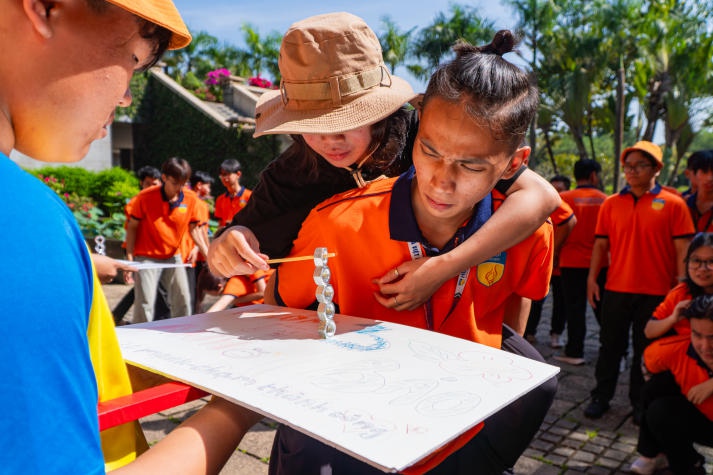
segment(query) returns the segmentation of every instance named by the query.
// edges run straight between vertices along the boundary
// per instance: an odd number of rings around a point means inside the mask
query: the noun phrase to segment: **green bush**
[[[130,172],[120,168],[117,167],[99,172],[93,178],[90,195],[105,213],[108,215],[119,212],[123,212],[124,207],[128,200],[139,192],[139,186],[138,179]]]
[[[132,173],[120,168],[114,168],[98,172],[92,172],[84,169],[63,166],[61,167],[46,167],[28,172],[36,176],[57,193],[65,202],[72,211],[85,237],[92,238],[101,234],[107,238],[125,240],[125,222],[124,207],[128,200],[139,192],[138,180]]]
[[[124,213],[114,213],[106,217],[99,207],[93,207],[86,210],[74,210],[73,213],[82,232],[85,237],[90,238],[100,235],[109,238],[121,240],[125,240],[126,235],[125,226],[125,217]]]
[[[85,169],[76,167],[61,166],[59,167],[43,167],[29,172],[41,179],[47,183],[46,177],[54,177],[63,187],[63,191],[69,193],[75,193],[80,196],[91,197],[92,182],[95,174]]]

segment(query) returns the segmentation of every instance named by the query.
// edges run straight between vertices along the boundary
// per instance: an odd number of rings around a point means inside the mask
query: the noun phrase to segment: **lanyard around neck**
[[[460,273],[458,276],[452,304],[441,325],[443,325],[450,316],[454,310],[461,298],[469,277],[470,267]],[[424,305],[424,310],[426,318],[426,322],[428,330],[434,330],[434,320],[432,298],[431,296]],[[424,257],[425,255],[420,243],[416,242],[408,242],[408,247],[412,260],[416,260]]]

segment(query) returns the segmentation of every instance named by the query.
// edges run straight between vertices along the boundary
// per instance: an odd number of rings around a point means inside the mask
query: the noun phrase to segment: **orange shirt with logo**
[[[183,198],[175,204],[170,204],[164,197],[161,185],[142,190],[131,204],[129,211],[132,217],[140,221],[137,232],[134,252],[135,256],[143,256],[158,259],[169,259],[177,254],[181,253],[184,236],[189,233],[190,224],[197,224],[201,221],[200,210],[200,200],[193,191],[186,189],[181,191]]]
[[[636,200],[626,186],[621,192],[607,198],[602,205],[599,214],[595,233],[597,237],[607,238],[609,243],[611,262],[607,276],[606,289],[611,291],[664,296],[677,282],[677,256],[673,239],[692,237],[695,232],[689,211],[684,200],[680,197],[657,186]]]
[[[431,297],[429,305],[410,311],[397,311],[383,307],[372,295],[379,289],[372,281],[412,257],[410,245],[423,247],[418,241],[421,235],[413,214],[410,195],[412,172],[397,178],[379,180],[363,188],[336,195],[317,206],[305,220],[291,252],[291,256],[312,255],[316,247],[326,247],[329,252],[336,252],[337,256],[329,259],[335,306],[340,313],[388,321],[420,328],[432,328],[436,331],[498,348],[501,344],[505,300],[514,294],[533,299],[543,299],[548,291],[552,262],[553,231],[547,222],[531,236],[512,248],[471,269],[463,286],[461,299],[455,297],[459,276],[449,280]],[[307,261],[281,265],[276,272],[276,301],[290,307],[307,308],[315,304],[314,262]],[[421,473],[435,466],[473,437],[482,427],[482,422],[413,468],[413,472]],[[493,202],[489,196],[478,205],[474,215],[486,220],[492,211]],[[428,325],[427,306],[431,309],[432,324]]]
[[[410,193],[405,193],[392,204],[392,188],[396,179],[376,181],[364,188],[336,195],[317,206],[306,219],[294,244],[291,255],[311,255],[316,247],[326,247],[331,252],[337,252],[337,256],[329,260],[335,294],[334,302],[343,314],[379,319],[427,329],[427,315],[423,307],[410,311],[398,311],[382,307],[372,295],[379,288],[371,282],[411,258],[408,241],[392,239],[393,234],[403,230],[389,222],[396,215],[407,216],[415,230],[411,235],[416,242],[420,236],[411,207]],[[462,296],[452,309],[458,277],[448,280],[431,298],[433,330],[499,348],[504,314],[503,303],[513,294],[532,299],[543,299],[548,291],[552,260],[552,226],[547,222],[531,236],[512,248],[471,269]],[[281,265],[276,273],[277,283],[276,294],[287,307],[306,308],[315,303],[314,262],[307,261]]]
[[[572,208],[577,219],[577,223],[560,250],[559,259],[560,267],[575,268],[589,268],[595,236],[595,231],[599,210],[607,195],[594,187],[588,186],[578,186],[576,189],[565,191],[560,194],[561,198]]]
[[[223,227],[230,223],[235,215],[245,207],[252,194],[252,191],[244,187],[242,187],[236,194],[231,196],[227,192],[218,196],[215,202],[214,216],[219,220],[219,226]]]

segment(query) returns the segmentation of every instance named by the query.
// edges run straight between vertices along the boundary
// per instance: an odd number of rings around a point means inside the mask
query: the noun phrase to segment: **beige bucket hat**
[[[257,102],[255,137],[268,134],[338,133],[373,124],[387,117],[416,96],[410,85],[402,79],[390,74],[383,61],[381,46],[375,34],[361,18],[348,13],[339,12],[314,16],[295,23],[286,31],[280,49],[279,66],[282,77],[280,89],[264,93]]]
[[[106,0],[109,2],[131,13],[173,32],[169,44],[169,49],[179,49],[188,45],[191,40],[191,35],[177,9],[171,0]]]

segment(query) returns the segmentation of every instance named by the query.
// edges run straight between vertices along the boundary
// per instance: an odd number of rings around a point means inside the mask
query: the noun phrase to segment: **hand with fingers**
[[[121,270],[127,273],[132,271],[136,271],[136,269],[124,263],[118,261],[110,257],[98,254],[92,253],[91,256],[93,262],[99,279],[101,283],[106,284],[112,282]]]
[[[385,307],[397,310],[413,310],[424,303],[438,290],[445,280],[437,273],[432,271],[431,258],[425,258],[407,261],[390,270],[382,277],[373,281],[379,288],[379,292],[375,292],[375,297],[379,303]]]
[[[268,256],[259,252],[259,242],[250,229],[242,226],[235,226],[226,230],[210,244],[207,259],[211,272],[222,277],[230,277],[236,275],[247,275],[252,274],[258,270],[268,270],[269,266],[266,261]]]

